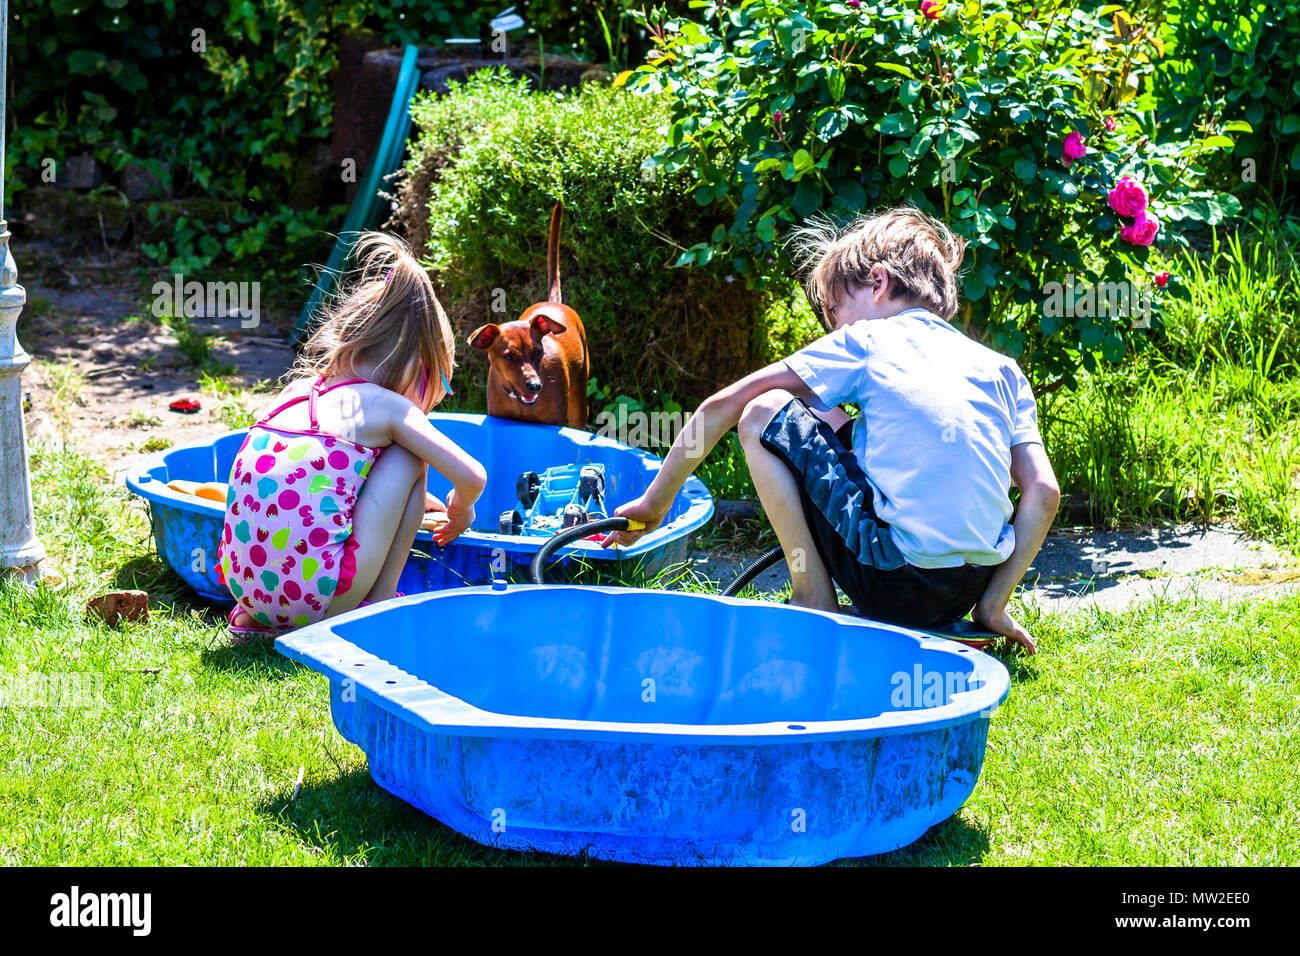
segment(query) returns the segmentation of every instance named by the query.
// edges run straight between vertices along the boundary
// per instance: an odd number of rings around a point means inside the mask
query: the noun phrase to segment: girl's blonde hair
[[[418,386],[422,362],[427,370],[426,414],[432,407],[441,373],[450,381],[454,365],[455,338],[446,315],[435,294],[432,282],[406,243],[397,237],[379,232],[363,232],[353,250],[354,266],[346,277],[346,290],[324,309],[317,328],[305,344],[289,375],[290,380],[308,377],[350,375],[361,362],[373,365],[375,383],[398,393],[405,393]]]
[[[804,291],[815,312],[825,321],[824,306],[850,287],[867,287],[871,270],[878,265],[884,268],[897,288],[896,297],[913,299],[948,321],[958,310],[957,280],[966,244],[942,223],[913,207],[905,206],[870,215],[862,214],[843,227],[824,217],[815,218],[793,232],[791,240],[795,262],[804,276]]]

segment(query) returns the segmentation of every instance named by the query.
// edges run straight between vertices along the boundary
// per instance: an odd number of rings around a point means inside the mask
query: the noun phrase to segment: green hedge
[[[751,369],[762,353],[765,331],[758,328],[766,295],[745,288],[724,263],[687,270],[672,267],[684,246],[710,235],[721,220],[692,199],[686,174],[657,174],[647,161],[661,142],[668,113],[665,99],[589,84],[576,94],[533,93],[522,83],[495,72],[482,72],[444,98],[419,98],[412,112],[419,135],[406,168],[398,221],[414,245],[423,251],[442,284],[446,303],[462,334],[485,322],[513,320],[527,305],[545,298],[546,238],[551,207],[558,199],[565,207],[560,270],[566,299],[585,320],[599,395],[623,392],[653,404],[667,396],[701,396]]]

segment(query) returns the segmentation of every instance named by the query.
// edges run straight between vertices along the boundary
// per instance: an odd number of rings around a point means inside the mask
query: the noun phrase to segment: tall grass
[[[1048,397],[1039,403],[1045,442],[1064,492],[1084,495],[1092,523],[1109,527],[1167,519],[1234,520],[1247,530],[1293,547],[1300,543],[1300,435],[1297,419],[1300,403],[1300,336],[1293,324],[1300,293],[1294,258],[1283,243],[1266,235],[1247,239],[1236,233],[1221,240],[1216,234],[1207,254],[1182,253],[1162,263],[1189,292],[1187,300],[1168,298],[1149,347],[1120,366],[1083,375],[1077,391]]]

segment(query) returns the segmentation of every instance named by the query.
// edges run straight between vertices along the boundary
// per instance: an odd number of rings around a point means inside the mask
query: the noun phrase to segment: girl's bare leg
[[[401,551],[404,561],[423,513],[427,465],[404,448],[396,444],[386,447],[367,476],[353,513],[353,535],[359,543],[355,551],[356,570],[348,590],[334,597],[328,606],[326,616],[330,617],[353,609],[365,600],[377,600],[370,594],[378,592],[378,583],[396,548]],[[418,512],[412,525],[411,517],[413,509]],[[380,597],[392,597],[391,590]]]
[[[363,600],[371,602],[388,599],[395,595],[398,581],[408,559],[415,537],[425,513],[426,503],[424,485],[421,481],[411,492],[390,551],[370,591]]]

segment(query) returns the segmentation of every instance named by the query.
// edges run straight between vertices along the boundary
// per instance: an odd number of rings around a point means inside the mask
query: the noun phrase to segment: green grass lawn
[[[438,864],[573,865],[581,860],[491,850],[461,837],[381,790],[370,780],[362,751],[341,739],[329,719],[326,679],[261,647],[231,647],[218,616],[189,602],[178,581],[157,563],[145,513],[91,461],[75,452],[33,448],[39,533],[71,583],[60,593],[0,585],[0,669],[10,688],[36,674],[80,674],[103,682],[101,709],[0,707],[0,863],[15,865],[239,864]],[[1225,606],[1210,602],[1152,603],[1132,612],[1029,618],[1041,650],[1036,659],[1009,658],[1012,694],[992,719],[986,763],[974,795],[959,813],[902,851],[860,862],[895,864],[1296,864],[1300,782],[1300,599]],[[83,600],[111,585],[148,587],[156,602],[149,623],[112,628],[83,619]]]

